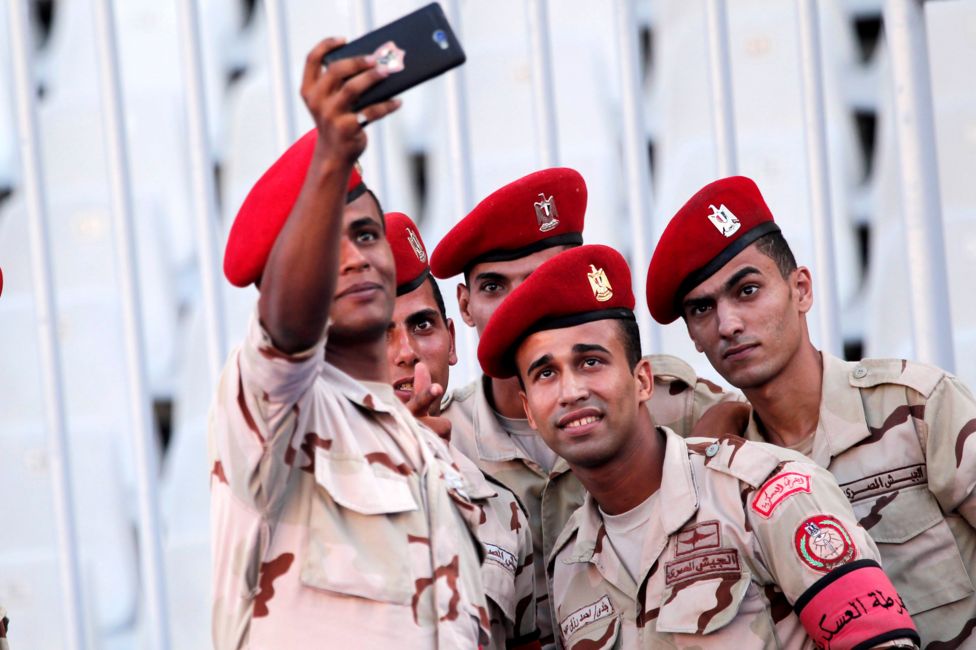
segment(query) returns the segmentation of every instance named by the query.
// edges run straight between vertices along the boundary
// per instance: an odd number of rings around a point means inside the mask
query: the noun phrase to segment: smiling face
[[[339,250],[339,267],[335,293],[330,310],[331,325],[330,339],[352,339],[371,338],[385,333],[393,311],[395,274],[393,256],[383,228],[383,218],[374,199],[368,192],[344,207]]]
[[[504,299],[544,262],[570,246],[557,246],[544,249],[515,260],[496,262],[486,262],[475,264],[466,275],[467,284],[459,284],[457,296],[461,315],[467,325],[475,327],[480,337],[491,316]]]
[[[449,378],[449,366],[456,364],[455,335],[453,321],[443,318],[433,294],[432,278],[428,278],[416,289],[396,298],[393,317],[388,330],[388,358],[393,386],[398,397],[406,403],[413,391],[414,368],[418,362],[424,362],[431,374],[431,380],[446,389]]]
[[[638,439],[640,405],[650,398],[653,388],[650,364],[641,359],[632,371],[618,321],[599,320],[571,327],[541,331],[530,335],[520,344],[515,357],[517,369],[523,382],[522,402],[532,427],[538,430],[548,446],[572,466],[596,468],[623,457]]]
[[[753,244],[741,252],[707,280],[690,291],[682,301],[682,313],[690,336],[700,352],[704,352],[716,371],[732,385],[743,390],[760,388],[780,375],[808,339],[805,315],[812,306],[812,283],[809,270],[804,267],[796,268],[785,279],[773,259],[764,254]]]

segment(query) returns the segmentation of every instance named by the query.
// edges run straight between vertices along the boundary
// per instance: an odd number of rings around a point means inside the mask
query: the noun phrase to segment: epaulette
[[[874,387],[883,384],[894,384],[909,387],[925,397],[929,396],[948,373],[940,368],[926,364],[900,359],[865,359],[853,365],[849,373],[849,381],[851,386],[862,388]]]
[[[794,460],[809,462],[807,458],[796,452],[760,443],[750,442],[738,436],[727,434],[716,439],[699,437],[685,439],[690,456],[704,456],[704,467],[709,470],[716,471],[733,477],[755,488],[760,487],[782,462]]]
[[[682,359],[673,355],[661,354],[650,354],[643,358],[650,362],[655,381],[667,384],[671,384],[677,381],[680,381],[693,389],[698,378],[694,369]]]

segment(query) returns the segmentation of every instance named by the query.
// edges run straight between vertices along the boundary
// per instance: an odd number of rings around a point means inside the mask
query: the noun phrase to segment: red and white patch
[[[828,573],[837,567],[852,561],[856,556],[856,548],[849,533],[840,521],[831,515],[821,514],[804,520],[796,529],[794,537],[795,549],[802,562],[812,569],[822,573]]]
[[[794,494],[811,492],[809,476],[795,472],[786,472],[777,475],[765,483],[756,493],[751,503],[752,509],[761,516],[768,519],[782,502]]]

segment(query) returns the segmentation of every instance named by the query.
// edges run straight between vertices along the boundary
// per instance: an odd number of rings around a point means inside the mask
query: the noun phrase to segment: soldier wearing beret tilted
[[[343,43],[329,38],[308,54],[301,92],[316,126],[283,154],[251,189],[232,226],[225,256],[225,275],[239,287],[259,282],[260,297],[245,340],[233,351],[221,376],[210,421],[211,515],[213,538],[213,635],[215,648],[473,648],[488,642],[489,616],[481,574],[481,550],[474,541],[487,485],[457,471],[445,442],[418,422],[393,393],[388,372],[386,339],[394,304],[395,272],[381,208],[353,165],[367,144],[362,124],[379,119],[400,105],[394,100],[351,111],[359,95],[389,72],[370,57],[345,58],[322,69],[322,56]]]
[[[733,436],[686,439],[654,423],[645,407],[655,387],[649,362],[641,358],[629,269],[619,253],[604,246],[585,246],[559,254],[540,266],[496,311],[480,339],[479,358],[486,373],[498,378],[517,377],[529,422],[571,468],[588,492],[583,506],[574,513],[547,561],[558,632],[565,647],[610,648],[846,648],[913,647],[918,638],[906,607],[878,563],[878,553],[831,474],[799,453]]]
[[[432,253],[430,263],[433,275],[443,280],[463,273],[464,281],[456,287],[460,313],[466,324],[481,333],[495,310],[543,262],[562,251],[581,245],[587,194],[585,182],[577,171],[567,168],[553,168],[535,172],[518,179],[487,196],[442,239]],[[443,415],[452,423],[452,442],[485,472],[513,491],[529,511],[535,554],[538,623],[544,647],[555,642],[549,610],[549,599],[545,589],[545,562],[563,525],[583,500],[584,490],[558,455],[548,448],[528,424],[518,394],[518,381],[484,376],[453,392],[444,403]],[[717,402],[737,398],[708,381],[699,379],[689,365],[672,355],[650,355],[658,388],[651,400],[655,421],[687,435],[704,411]]]
[[[798,264],[753,180],[732,176],[706,185],[679,210],[663,233],[648,269],[648,303],[652,315],[663,324],[683,318],[690,336],[721,376],[744,392],[753,408],[738,431],[747,439],[765,441],[800,451],[833,473],[856,512],[860,525],[875,539],[884,565],[917,625],[924,646],[949,648],[976,647],[976,492],[976,401],[968,388],[952,375],[936,367],[899,359],[875,359],[849,363],[813,347],[805,320],[814,300],[811,272]]]

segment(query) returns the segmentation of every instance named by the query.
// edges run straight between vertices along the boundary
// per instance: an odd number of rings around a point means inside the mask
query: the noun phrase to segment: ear
[[[446,320],[446,324],[450,337],[449,366],[453,366],[456,365],[458,360],[456,352],[456,333],[453,319],[449,318]]]
[[[653,381],[653,374],[651,364],[646,358],[642,358],[635,367],[634,374],[636,385],[638,401],[642,403],[648,400],[652,395],[654,390]]]
[[[801,266],[796,269],[792,274],[790,284],[798,310],[805,314],[811,310],[813,303],[813,295],[812,276],[810,271],[807,267]]]
[[[529,406],[526,394],[524,390],[520,390],[518,394],[520,399],[529,424],[532,429],[539,430],[535,422]]]
[[[469,327],[475,327],[475,322],[470,313],[470,294],[469,289],[466,284],[460,282],[457,286],[457,297],[460,313],[463,320]]]

